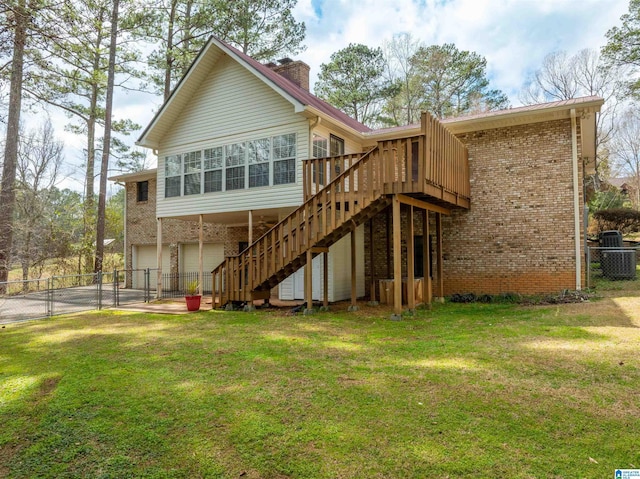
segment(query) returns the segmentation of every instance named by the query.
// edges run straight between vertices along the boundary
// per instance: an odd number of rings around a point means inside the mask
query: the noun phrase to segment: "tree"
[[[301,44],[305,36],[305,23],[295,21],[292,12],[298,0],[236,0],[232,2],[225,0],[156,0],[144,14],[147,18],[145,30],[138,33],[146,40],[150,40],[157,46],[148,59],[152,72],[149,79],[161,94],[167,99],[172,89],[185,72],[209,37],[213,35],[237,48],[259,61],[272,59],[279,55],[295,54],[303,49]]]
[[[415,68],[411,60],[421,46],[420,42],[413,39],[410,34],[402,33],[393,37],[391,41],[385,42],[383,48],[386,65],[386,79],[396,87],[396,94],[388,97],[384,103],[383,111],[384,116],[380,119],[386,124],[395,126],[415,123],[419,121],[421,112],[419,105],[422,91],[415,72]]]
[[[489,88],[489,81],[486,76],[486,68],[487,64],[485,58],[473,52],[459,50],[452,44],[445,44],[426,47],[420,47],[411,59],[412,66],[415,70],[416,79],[422,92],[419,102],[419,109],[428,110],[438,118],[453,117],[466,114],[505,108],[510,105],[507,96],[501,91]]]
[[[17,168],[16,207],[16,216],[14,250],[22,269],[22,276],[24,280],[28,279],[31,267],[43,266],[46,259],[51,258],[54,240],[50,233],[52,232],[48,225],[51,220],[51,204],[49,195],[57,180],[59,168],[62,162],[63,143],[55,139],[54,130],[49,119],[36,131],[31,131],[26,134],[20,133],[21,141],[19,151]]]
[[[93,269],[96,225],[95,192],[95,163],[100,144],[100,130],[104,126],[105,114],[104,102],[107,90],[107,72],[109,68],[110,35],[113,4],[112,0],[80,0],[76,2],[65,2],[59,21],[64,24],[67,35],[45,46],[36,58],[36,62],[39,67],[38,73],[30,76],[29,92],[36,98],[60,109],[77,122],[67,125],[68,130],[86,137],[86,154],[84,219],[84,267],[80,270],[89,271]],[[139,53],[128,40],[124,31],[120,31],[116,48],[117,59],[114,68],[115,74],[120,76],[121,82],[113,85],[119,87],[138,74],[133,65],[139,58]],[[125,135],[140,127],[127,119],[112,122],[109,134],[114,131]],[[127,11],[129,16],[128,28],[134,28],[136,16]],[[124,2],[129,9],[135,9],[134,2]]]
[[[613,65],[630,67],[631,71],[636,72],[640,66],[640,0],[630,0],[628,13],[624,14],[621,18],[622,25],[611,28],[606,34],[607,40],[607,44],[602,50],[604,57]],[[637,98],[640,96],[640,79],[634,78],[626,82],[630,93]]]
[[[529,78],[520,94],[521,101],[525,104],[533,104],[552,101],[566,100],[582,96],[601,96],[605,101],[604,106],[596,118],[596,173],[590,180],[589,185],[595,191],[599,190],[608,170],[608,143],[611,139],[615,129],[618,107],[620,103],[621,84],[620,79],[625,77],[627,69],[606,63],[597,50],[584,49],[571,56],[564,51],[553,52],[546,56],[541,67]]]
[[[112,122],[113,96],[114,90],[118,27],[119,9],[119,0],[112,0],[111,27],[111,36],[109,50],[109,55],[105,112],[104,125],[104,135],[100,179],[96,235],[96,243],[94,269],[95,273],[101,272],[103,265],[105,222],[106,193],[108,169],[110,154]]]
[[[105,238],[111,239],[115,240],[111,249],[117,251],[124,251],[124,219],[125,197],[126,190],[123,188],[119,188],[116,193],[110,196],[106,204],[105,219]]]
[[[632,108],[623,113],[614,137],[611,142],[610,148],[617,174],[617,176],[626,178],[631,187],[630,196],[631,203],[635,209],[640,209],[640,114],[636,110]]]
[[[2,178],[0,185],[0,284],[7,281],[10,267],[13,238],[13,220],[15,205],[15,182],[17,166],[19,130],[22,100],[23,72],[25,56],[25,51],[31,15],[26,0],[18,0],[17,3],[9,4],[9,8],[4,13],[5,18],[11,26],[13,51],[11,63],[9,110],[7,120],[6,141],[4,147],[4,156]],[[4,292],[4,286],[0,286],[0,292]]]
[[[318,96],[357,120],[368,125],[374,125],[378,119],[382,101],[389,96],[392,86],[390,82],[384,78],[385,62],[381,48],[372,49],[362,44],[350,44],[349,46],[331,55],[329,63],[321,65],[321,70],[314,88],[315,92]]]

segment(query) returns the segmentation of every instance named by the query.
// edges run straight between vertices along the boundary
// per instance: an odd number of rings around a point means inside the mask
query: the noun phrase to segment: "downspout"
[[[578,153],[577,142],[577,131],[576,110],[571,108],[571,130],[572,152],[573,187],[574,224],[575,263],[576,262],[575,270],[576,278],[575,290],[579,291],[583,288],[581,278],[582,270],[580,218],[579,191]]]

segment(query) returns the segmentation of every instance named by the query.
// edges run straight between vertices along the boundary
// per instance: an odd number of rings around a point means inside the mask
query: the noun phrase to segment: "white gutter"
[[[579,193],[578,157],[577,140],[577,133],[576,110],[571,108],[572,155],[573,187],[574,219],[574,234],[576,269],[576,284],[575,289],[579,292],[582,288],[582,283],[581,279],[582,269],[581,246],[580,216]]]

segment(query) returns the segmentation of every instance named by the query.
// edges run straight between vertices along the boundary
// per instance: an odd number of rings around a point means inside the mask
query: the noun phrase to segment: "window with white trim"
[[[199,194],[296,183],[296,158],[297,146],[295,133],[280,135],[219,146],[182,154],[165,156],[165,198]]]
[[[165,157],[165,197],[175,197],[181,195],[181,184],[182,180],[181,169],[181,155],[173,155]]]
[[[295,183],[295,167],[296,145],[296,134],[287,134],[273,137],[273,166],[274,171],[273,184],[276,185],[291,183]]]
[[[184,177],[183,194],[185,195],[201,194],[201,172],[202,168],[201,151],[195,151],[183,155],[183,163]]]
[[[244,143],[238,143],[225,146],[225,166],[226,182],[225,189],[227,190],[245,189],[245,175],[246,149]]]
[[[223,189],[222,185],[223,165],[223,147],[214,147],[216,148],[204,149],[204,193],[222,191]]]
[[[270,170],[269,166],[271,153],[270,148],[270,139],[268,138],[261,139],[248,142],[249,183],[249,187],[269,186],[269,174]]]
[[[324,158],[328,156],[328,142],[327,138],[324,138],[314,133],[313,138],[313,158]]]

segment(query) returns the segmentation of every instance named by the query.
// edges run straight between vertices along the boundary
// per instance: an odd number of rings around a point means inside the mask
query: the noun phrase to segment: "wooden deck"
[[[468,208],[470,203],[469,164],[466,147],[434,118],[423,113],[421,134],[414,137],[383,141],[366,153],[303,161],[304,203],[238,255],[226,258],[213,272],[213,284],[219,287],[220,306],[231,301],[246,301],[268,298],[271,289],[310,261],[317,254],[326,254],[330,246],[361,224],[396,202],[446,214],[451,208]],[[311,277],[305,288],[305,296],[311,297]],[[394,220],[394,235],[399,236],[396,226]]]

